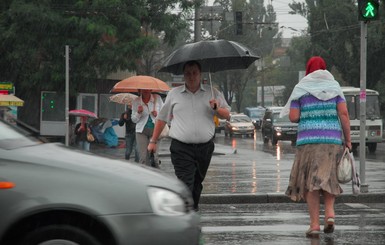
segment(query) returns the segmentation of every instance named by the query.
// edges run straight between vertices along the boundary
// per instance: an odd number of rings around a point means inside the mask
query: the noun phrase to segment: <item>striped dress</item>
[[[291,108],[296,108],[300,110],[300,120],[298,125],[297,146],[309,144],[332,144],[341,145],[342,143],[341,136],[342,138],[342,131],[337,112],[337,104],[345,101],[340,96],[324,101],[320,100],[308,93],[297,100],[293,100],[291,103]]]

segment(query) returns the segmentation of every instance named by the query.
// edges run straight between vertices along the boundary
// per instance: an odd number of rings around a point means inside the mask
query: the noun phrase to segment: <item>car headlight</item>
[[[147,191],[151,206],[152,206],[153,212],[159,215],[166,216],[172,216],[185,215],[186,211],[185,203],[181,196],[180,196],[174,192],[165,189],[153,187],[149,187]]]

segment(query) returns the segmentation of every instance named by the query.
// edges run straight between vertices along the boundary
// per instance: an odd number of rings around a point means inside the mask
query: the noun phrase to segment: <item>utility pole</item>
[[[360,191],[364,193],[368,193],[368,184],[366,184],[366,180],[365,171],[366,165],[365,161],[366,155],[366,90],[367,68],[367,28],[368,22],[378,20],[379,18],[379,0],[358,0],[358,19],[361,23],[360,53],[360,142],[359,144],[360,148],[359,152],[360,164],[360,178],[361,182]]]
[[[200,8],[199,6],[195,6],[194,30],[194,42],[197,42],[201,40],[201,29],[200,12]]]
[[[360,190],[363,194],[368,192],[368,184],[366,184],[365,170],[366,166],[365,157],[366,159],[366,144],[365,140],[366,136],[366,79],[367,73],[366,75],[367,63],[367,25],[366,21],[361,21],[361,25],[360,52],[360,141],[359,145],[360,149],[359,148],[360,170],[360,177],[361,183]]]
[[[65,145],[68,146],[69,146],[69,56],[70,50],[68,45],[66,45],[65,48],[65,120],[66,120],[65,124],[66,128],[65,135]]]

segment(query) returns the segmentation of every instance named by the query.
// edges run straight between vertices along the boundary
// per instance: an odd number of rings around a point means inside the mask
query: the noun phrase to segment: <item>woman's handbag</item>
[[[346,146],[345,149],[341,158],[337,166],[337,178],[339,182],[343,184],[347,183],[351,181],[352,183],[352,189],[353,195],[357,195],[360,194],[360,188],[361,182],[358,174],[355,167],[355,162],[354,158],[353,153],[349,152],[349,150]]]
[[[345,184],[346,183],[350,182],[352,179],[352,170],[354,163],[354,158],[352,153],[351,153],[347,147],[345,147],[345,149],[339,162],[337,166],[337,176],[339,183]]]
[[[88,130],[87,133],[87,141],[90,142],[94,142],[95,140],[95,139],[90,130]]]

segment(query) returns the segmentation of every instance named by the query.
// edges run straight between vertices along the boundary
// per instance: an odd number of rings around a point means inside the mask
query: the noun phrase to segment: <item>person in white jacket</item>
[[[144,90],[139,90],[140,97],[139,95],[132,103],[132,113],[131,118],[133,123],[136,123],[136,140],[139,153],[139,163],[144,164],[151,166],[149,153],[147,147],[152,136],[157,115],[163,105],[163,102],[161,98],[158,94],[152,94],[151,90]],[[156,153],[155,158],[155,167],[159,167],[158,155]]]

